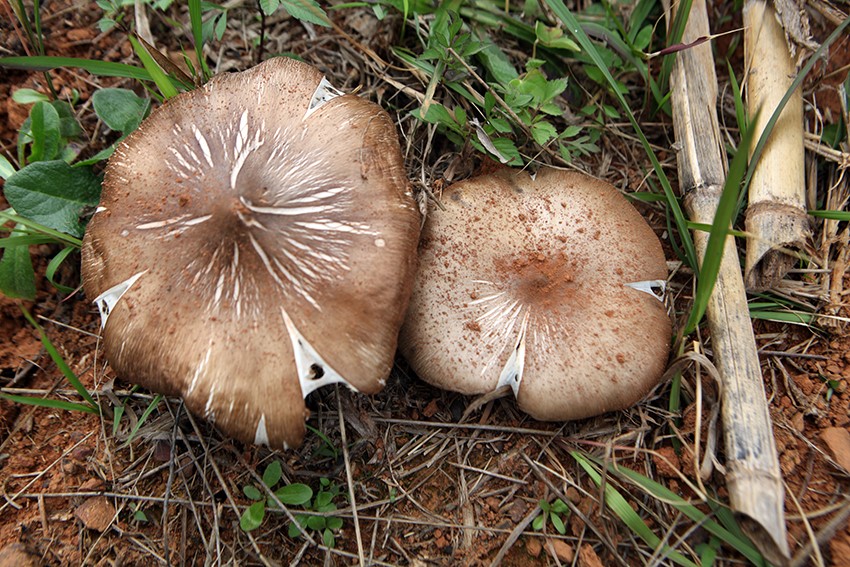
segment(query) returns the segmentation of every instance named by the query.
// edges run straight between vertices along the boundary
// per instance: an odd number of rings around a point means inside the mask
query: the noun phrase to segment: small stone
[[[547,539],[546,541],[547,549],[562,562],[567,563],[572,563],[574,556],[574,551],[573,547],[564,541],[559,539]]]
[[[829,449],[835,461],[846,471],[850,471],[850,433],[847,429],[835,427],[830,427],[822,431],[821,436],[822,439]]]
[[[604,567],[601,561],[593,548],[590,544],[584,544],[579,551],[579,565],[582,567]]]
[[[116,513],[114,506],[109,501],[105,496],[96,496],[88,499],[75,509],[75,515],[83,524],[87,528],[102,532],[108,529]]]
[[[529,537],[526,541],[525,545],[527,553],[533,557],[538,558],[542,550],[542,545],[538,537]]]

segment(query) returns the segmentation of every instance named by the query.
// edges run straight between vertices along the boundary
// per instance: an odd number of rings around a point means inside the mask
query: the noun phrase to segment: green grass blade
[[[684,331],[685,337],[693,332],[704,316],[719,273],[724,249],[731,225],[737,208],[739,191],[747,166],[747,151],[754,131],[750,129],[743,133],[738,149],[732,161],[714,217],[701,267],[693,306]],[[752,119],[757,120],[757,116]]]
[[[127,36],[130,41],[137,56],[140,60],[158,88],[161,94],[167,99],[175,96],[179,93],[171,80],[164,72],[149,53],[146,48],[141,45],[138,40],[132,36]]]
[[[17,246],[27,246],[34,245],[55,243],[55,239],[47,236],[37,236],[17,236],[0,239],[0,249],[7,248],[11,248]],[[2,230],[7,229],[4,226]]]
[[[688,567],[698,567],[696,564],[668,546],[662,544],[661,540],[646,524],[638,515],[625,499],[609,482],[604,485],[605,502],[614,513],[635,533],[646,543],[656,549],[663,545],[659,559],[666,557],[680,565]],[[570,454],[587,473],[598,486],[602,486],[602,477],[593,465],[579,453],[571,450]]]
[[[145,69],[126,64],[69,57],[43,56],[17,56],[0,58],[0,67],[38,71],[45,71],[63,67],[84,69],[94,75],[127,78],[143,81],[149,81],[153,79]]]
[[[16,403],[63,410],[68,411],[79,411],[99,415],[99,411],[87,404],[76,403],[63,400],[49,399],[0,393],[0,398]]]
[[[844,221],[850,221],[850,212],[846,211],[830,210],[809,210],[808,214],[815,217],[833,220]]]
[[[686,219],[678,200],[663,169],[623,95],[617,90],[616,82],[594,45],[586,34],[573,14],[567,9],[562,0],[546,0],[546,3],[565,26],[606,79],[614,95],[619,101],[621,108],[627,116],[646,153],[653,165],[654,170],[662,186],[669,207],[673,215],[681,241],[687,263],[696,273],[699,269],[696,251],[690,234],[687,229]]]
[[[68,381],[86,402],[93,408],[96,413],[100,414],[100,407],[67,364],[64,359],[49,339],[41,326],[37,323],[33,317],[25,307],[21,306],[20,307],[25,317],[36,329],[43,345],[51,358]]]
[[[201,0],[189,0],[188,5],[189,9],[191,26],[194,44],[195,53],[201,68],[200,71],[202,74],[203,81],[207,81],[211,74],[204,57],[203,52],[203,35],[202,30],[203,26],[202,17]]]
[[[162,399],[164,397],[160,394],[157,394],[152,400],[139,419],[131,431],[125,444],[129,444],[135,436],[140,428],[144,423]]]
[[[69,246],[67,246],[53,257],[47,266],[45,274],[49,282],[60,292],[69,294],[73,292],[74,289],[60,284],[55,281],[55,273],[70,253],[74,252],[76,248]]]
[[[50,228],[15,214],[7,212],[8,211],[0,211],[0,219],[4,222],[10,221],[22,225],[32,231],[51,237],[53,241],[63,243],[79,249],[82,245],[82,240],[67,234]]]
[[[614,465],[608,470],[621,478],[639,487],[656,499],[664,501],[682,513],[693,521],[700,524],[702,528],[742,554],[755,565],[762,566],[767,565],[763,557],[753,544],[747,540],[739,530],[728,530],[710,518],[704,513],[675,493],[658,483],[642,475],[627,468]],[[734,517],[729,513],[725,519],[734,523]],[[709,500],[708,504],[714,508],[717,504]],[[574,457],[583,457],[577,453],[573,453]]]

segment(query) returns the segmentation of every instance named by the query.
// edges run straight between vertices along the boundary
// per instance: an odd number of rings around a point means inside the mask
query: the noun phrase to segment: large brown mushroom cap
[[[544,169],[534,179],[528,173],[506,170],[453,185],[441,195],[445,210],[436,210],[428,216],[420,248],[420,265],[408,315],[401,334],[400,348],[416,373],[426,381],[443,388],[467,394],[487,393],[502,385],[511,385],[522,409],[539,420],[577,419],[627,407],[641,398],[661,378],[668,356],[671,325],[663,302],[652,292],[667,278],[666,262],[659,240],[639,213],[609,184],[578,173]]]
[[[280,447],[297,445],[303,437],[306,412],[303,397],[322,384],[341,381],[364,393],[378,392],[389,373],[412,282],[420,218],[405,175],[394,126],[389,116],[374,103],[333,91],[316,68],[290,59],[276,58],[245,72],[218,76],[201,89],[175,97],[155,112],[118,149],[107,166],[101,205],[87,229],[83,249],[84,291],[108,314],[103,332],[105,352],[118,375],[156,391],[184,397],[190,410],[211,420],[235,438]]]

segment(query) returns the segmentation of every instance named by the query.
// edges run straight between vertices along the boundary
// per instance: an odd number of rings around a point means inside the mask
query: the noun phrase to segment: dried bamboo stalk
[[[707,309],[707,315],[715,361],[722,378],[722,416],[726,454],[726,480],[731,504],[743,527],[769,560],[778,564],[786,563],[789,555],[784,520],[784,491],[754,336],[734,239],[730,236],[726,241],[719,275]],[[695,223],[712,223],[726,177],[726,167],[716,111],[717,85],[710,43],[705,43],[678,53],[671,78],[673,120],[678,149],[678,171],[685,209]],[[683,40],[687,44],[710,34],[705,0],[694,0]],[[708,240],[707,232],[696,231],[694,238],[699,257],[703,258]]]
[[[804,142],[803,129],[803,100],[799,87],[784,108],[761,155],[749,187],[749,203],[746,214],[746,230],[752,237],[748,239],[745,266],[747,289],[762,290],[774,287],[795,264],[796,258],[785,251],[792,249],[803,249],[809,232],[809,221],[805,206]],[[749,116],[753,117],[761,110],[753,125],[754,133],[750,150],[751,157],[766,124],[793,81],[796,68],[774,9],[764,0],[746,0],[743,14],[746,70],[746,99]]]

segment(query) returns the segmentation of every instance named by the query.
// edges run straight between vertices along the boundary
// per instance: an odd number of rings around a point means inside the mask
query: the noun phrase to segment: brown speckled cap
[[[102,309],[104,349],[118,376],[158,392],[185,397],[187,407],[238,439],[278,447],[295,446],[302,441],[306,411],[303,399],[313,388],[339,381],[368,394],[381,389],[392,365],[398,334],[412,286],[420,218],[408,184],[393,123],[380,106],[334,90],[317,69],[289,58],[275,58],[245,72],[217,76],[201,89],[172,98],[121,144],[107,166],[101,203],[88,228],[83,245],[84,292]]]
[[[503,385],[511,385],[522,409],[541,421],[577,419],[627,407],[640,399],[661,378],[668,356],[671,327],[661,295],[668,271],[660,242],[636,209],[611,185],[579,173],[544,168],[534,179],[528,173],[505,170],[452,185],[441,195],[445,210],[434,210],[428,217],[420,247],[420,265],[408,315],[401,332],[400,347],[416,374],[436,386],[466,394],[487,393]]]

